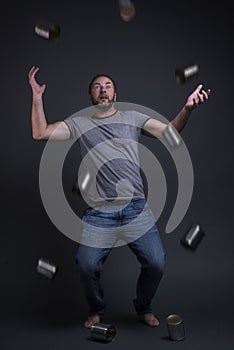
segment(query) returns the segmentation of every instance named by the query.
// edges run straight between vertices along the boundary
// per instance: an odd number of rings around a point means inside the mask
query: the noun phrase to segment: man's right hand
[[[28,74],[29,82],[30,86],[31,84],[32,91],[35,96],[42,96],[43,92],[44,93],[46,86],[45,84],[39,85],[36,80],[35,77],[36,73],[39,71],[39,67],[37,67],[33,66],[30,70]]]
[[[35,76],[39,69],[38,67],[33,66],[28,73],[29,83],[32,89],[33,94],[32,99],[31,121],[32,125],[32,135],[35,140],[49,140],[47,139],[56,140],[66,140],[70,138],[70,131],[68,127],[64,121],[57,122],[48,124],[45,115],[43,106],[42,95],[44,93],[46,86],[45,84],[39,85],[36,80]]]

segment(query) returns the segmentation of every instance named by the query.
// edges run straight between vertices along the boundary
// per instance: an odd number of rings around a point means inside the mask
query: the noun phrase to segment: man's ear
[[[116,102],[117,98],[117,94],[115,92],[114,97],[114,102]]]

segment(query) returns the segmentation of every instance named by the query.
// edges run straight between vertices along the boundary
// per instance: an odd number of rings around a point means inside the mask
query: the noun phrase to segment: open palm
[[[33,66],[30,70],[28,74],[29,81],[29,85],[30,84],[34,94],[42,95],[44,93],[46,86],[45,84],[39,85],[35,78],[36,73],[40,70],[38,69],[40,68]]]

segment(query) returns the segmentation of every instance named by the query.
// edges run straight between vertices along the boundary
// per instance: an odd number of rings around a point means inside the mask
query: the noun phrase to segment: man
[[[86,193],[89,205],[83,217],[82,242],[78,244],[76,260],[79,267],[89,307],[89,315],[83,326],[90,329],[93,324],[101,321],[104,315],[105,305],[101,280],[101,273],[102,267],[110,252],[115,238],[116,229],[121,231],[130,249],[136,256],[141,266],[141,270],[137,285],[136,297],[133,302],[136,312],[147,325],[154,327],[159,325],[159,321],[152,312],[151,304],[163,274],[165,259],[165,253],[154,218],[147,204],[144,192],[138,164],[138,153],[136,144],[139,140],[140,135],[139,130],[146,135],[161,139],[168,125],[136,111],[120,111],[116,109],[116,86],[112,78],[106,75],[98,75],[94,77],[89,86],[89,97],[94,107],[94,114],[90,117],[82,116],[69,118],[63,121],[48,124],[44,113],[42,97],[45,90],[45,84],[39,85],[35,79],[35,75],[40,68],[32,67],[29,73],[29,80],[32,90],[32,106],[31,117],[33,138],[37,140],[66,140],[72,138],[77,138],[83,159],[89,153],[88,171],[92,172],[93,168],[97,167],[97,177],[95,177],[95,187],[98,191],[90,191],[91,185]],[[179,132],[184,128],[193,109],[208,99],[210,94],[210,90],[202,90],[202,85],[198,85],[194,92],[189,96],[183,108],[170,124]],[[124,178],[130,186],[117,186]],[[101,144],[98,152],[88,152]],[[139,214],[141,219],[137,221]],[[104,231],[104,235],[98,234]],[[102,164],[101,168],[97,164]]]

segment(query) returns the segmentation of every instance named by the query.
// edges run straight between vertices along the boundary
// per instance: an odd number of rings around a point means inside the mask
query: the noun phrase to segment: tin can
[[[179,84],[184,84],[190,81],[197,79],[199,74],[199,68],[198,64],[193,64],[181,67],[180,67],[175,70],[175,74],[176,82]]]
[[[37,272],[51,279],[53,279],[54,278],[57,271],[57,267],[52,263],[48,260],[44,258],[39,258],[37,262]]]
[[[170,315],[169,315],[166,320],[167,322],[167,326],[170,339],[175,341],[179,341],[185,339],[185,331],[183,321],[180,315],[174,314]]]
[[[115,338],[116,334],[116,330],[115,326],[111,325],[112,324],[94,323],[96,324],[92,325],[90,332],[91,332],[91,337],[93,338],[107,342],[110,342]]]
[[[181,240],[181,244],[185,247],[190,249],[195,250],[203,237],[205,233],[204,232],[199,224],[195,224],[191,226],[189,230],[186,234]]]

